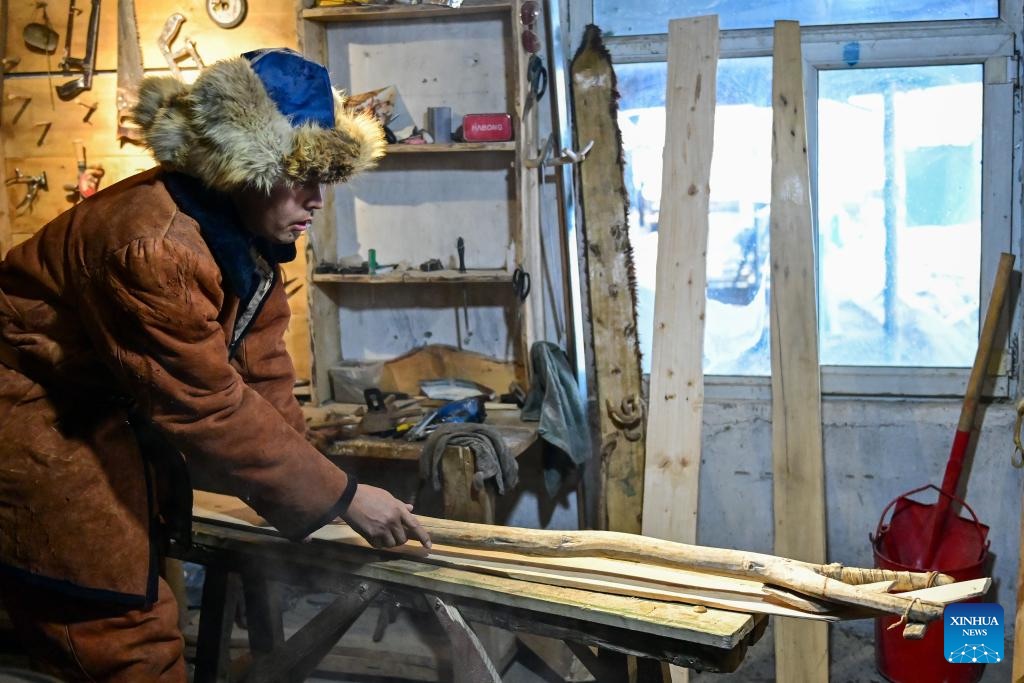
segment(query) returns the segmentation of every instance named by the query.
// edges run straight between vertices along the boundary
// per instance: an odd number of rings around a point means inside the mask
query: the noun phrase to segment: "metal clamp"
[[[38,176],[26,176],[21,173],[20,169],[15,168],[15,177],[7,179],[5,185],[10,186],[17,184],[22,184],[26,185],[26,193],[22,200],[16,205],[16,215],[20,216],[31,210],[38,196],[39,189],[48,191],[48,183],[45,171],[40,172]]]

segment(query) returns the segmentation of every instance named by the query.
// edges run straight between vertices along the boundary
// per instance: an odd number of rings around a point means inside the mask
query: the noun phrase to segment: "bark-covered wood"
[[[589,26],[570,67],[576,136],[581,146],[592,140],[594,145],[585,162],[579,165],[586,264],[599,417],[601,468],[600,519],[606,529],[630,533],[640,533],[644,491],[645,429],[641,395],[642,377],[637,329],[634,263],[628,232],[628,198],[625,184],[621,134],[617,122],[618,109],[615,74],[597,26]]]

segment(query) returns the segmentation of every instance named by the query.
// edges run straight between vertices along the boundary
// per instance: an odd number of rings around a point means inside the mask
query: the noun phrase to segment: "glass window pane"
[[[819,72],[818,214],[819,218],[819,312],[821,363],[833,365],[971,366],[977,342],[981,241],[982,65],[957,65]]]
[[[769,375],[770,366],[768,339],[768,232],[771,156],[771,58],[720,60],[718,71],[714,151],[712,160],[707,278],[708,282],[704,369],[709,374],[740,375]],[[659,209],[665,125],[666,64],[658,63],[616,65],[620,98],[619,122],[626,156],[626,180],[630,198],[630,236],[636,261],[639,335],[646,373],[650,368]]]
[[[993,18],[998,16],[998,0],[901,0],[897,2],[878,0],[776,0],[765,2],[749,0],[594,0],[594,21],[609,35],[632,35],[666,33],[669,19],[718,13],[721,29],[736,29],[770,27],[777,19],[797,20],[806,25],[812,25]]]

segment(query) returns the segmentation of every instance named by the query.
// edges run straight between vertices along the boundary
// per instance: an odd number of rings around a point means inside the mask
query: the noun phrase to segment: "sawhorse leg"
[[[637,683],[667,680],[667,665],[656,660],[636,657],[601,649],[595,654],[588,646],[568,640],[566,644],[573,653],[593,676],[598,683]]]
[[[437,595],[426,595],[427,603],[450,640],[452,651],[452,683],[501,683],[501,678],[476,635],[455,607],[447,604]]]
[[[243,679],[244,683],[279,683],[304,681],[379,593],[382,589],[381,584],[366,580],[358,583],[325,608],[290,638],[271,650],[257,656]]]
[[[228,680],[228,673],[230,662],[230,643],[239,593],[236,579],[225,569],[209,566],[206,569],[202,598],[194,678],[194,683],[218,683]]]

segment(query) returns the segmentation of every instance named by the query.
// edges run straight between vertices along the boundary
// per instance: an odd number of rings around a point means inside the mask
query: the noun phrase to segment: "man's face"
[[[273,244],[292,244],[310,228],[314,211],[324,207],[320,184],[315,181],[294,185],[280,180],[272,189],[269,195],[250,189],[243,190],[235,195],[235,201],[238,212],[244,226],[251,232]]]

